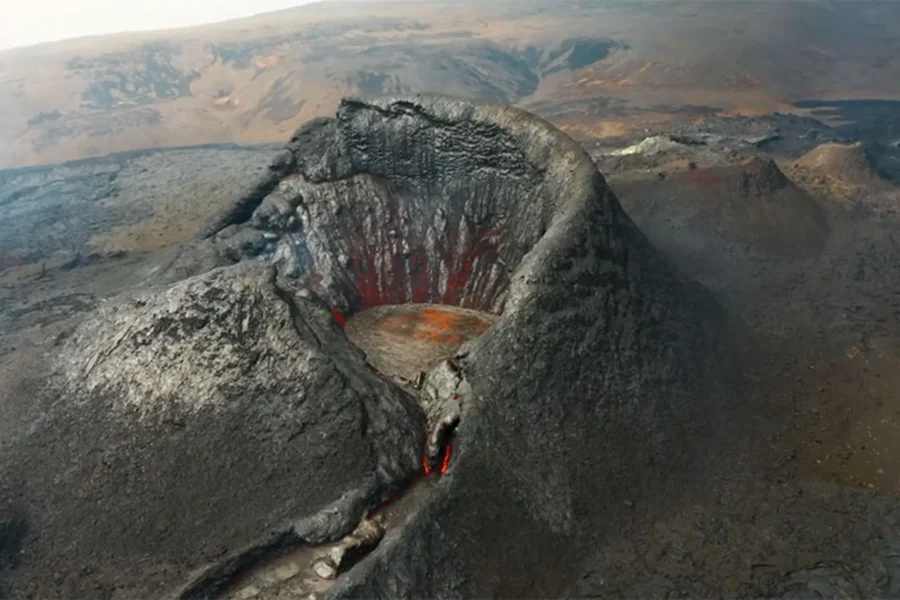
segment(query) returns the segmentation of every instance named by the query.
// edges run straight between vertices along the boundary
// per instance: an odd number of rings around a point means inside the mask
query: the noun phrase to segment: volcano
[[[333,597],[423,597],[552,596],[567,590],[583,555],[635,499],[663,497],[699,469],[718,435],[711,422],[731,401],[711,375],[720,363],[721,311],[708,293],[663,261],[626,214],[587,154],[572,140],[541,119],[519,109],[436,96],[412,96],[371,101],[345,99],[335,116],[301,126],[261,180],[156,271],[146,286],[105,303],[58,339],[5,393],[31,397],[30,409],[42,414],[39,427],[18,427],[0,470],[2,514],[14,515],[16,537],[2,546],[3,562],[16,560],[11,583],[16,594],[65,597],[295,597],[326,593]],[[257,582],[237,590],[235,580]]]
[[[853,144],[826,143],[818,146],[797,160],[796,165],[847,185],[861,186],[873,190],[883,190],[891,187],[891,182],[878,168],[873,160],[869,150],[861,141]]]
[[[640,223],[654,220],[669,223],[675,231],[681,231],[682,247],[696,246],[703,239],[705,246],[698,252],[709,255],[710,245],[730,251],[736,247],[765,256],[809,256],[821,250],[830,233],[830,226],[826,211],[819,201],[788,178],[772,158],[755,156],[739,163],[681,170],[661,181],[649,180],[623,182],[619,187],[631,215]]]

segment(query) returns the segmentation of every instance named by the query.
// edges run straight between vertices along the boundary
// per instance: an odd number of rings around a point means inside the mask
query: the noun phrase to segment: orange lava
[[[418,312],[403,312],[390,315],[380,321],[378,328],[386,332],[399,335],[406,335],[424,341],[460,345],[467,339],[481,334],[491,325],[490,321],[474,315],[461,314],[450,310],[444,310],[437,308],[428,308]]]
[[[453,445],[448,443],[445,447],[441,465],[437,472],[440,474],[444,474],[448,469]],[[431,475],[433,472],[429,464],[427,455],[423,455],[422,463],[425,475]]]
[[[422,461],[423,471],[414,476],[408,484],[405,489],[397,492],[383,502],[375,509],[368,513],[368,518],[372,518],[391,504],[400,499],[407,489],[423,478],[429,476],[434,472],[429,465],[427,455],[423,454]],[[452,448],[452,444],[447,444],[444,450],[444,454],[441,465],[437,473],[442,475],[448,470]]]
[[[439,470],[440,474],[444,474],[447,470],[449,466],[449,463],[452,451],[452,444],[447,444],[444,455],[443,459],[442,464]]]

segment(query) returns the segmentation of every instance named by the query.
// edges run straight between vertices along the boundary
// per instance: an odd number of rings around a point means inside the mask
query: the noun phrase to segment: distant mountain
[[[861,141],[853,144],[844,144],[828,143],[818,146],[802,157],[795,163],[799,167],[816,171],[832,179],[851,185],[864,186],[871,189],[885,189],[891,185],[886,175],[880,172],[878,167],[870,152]]]
[[[0,63],[0,167],[46,163],[139,148],[207,143],[280,141],[305,119],[332,113],[339,98],[349,93],[364,96],[426,91],[518,104],[542,114],[575,135],[588,138],[623,135],[648,124],[713,115],[788,110],[792,101],[807,98],[869,97],[900,98],[900,5],[892,2],[673,2],[540,0],[476,2],[472,0],[400,1],[386,2],[326,2],[235,21],[180,30],[87,38],[1,52]]]
[[[649,179],[622,184],[617,187],[630,214],[640,223],[650,220],[662,222],[698,240],[704,240],[703,252],[709,253],[711,248],[733,248],[737,246],[770,256],[801,256],[818,252],[828,238],[830,227],[820,201],[810,195],[785,176],[773,159],[766,157],[755,157],[733,164],[712,166],[707,168],[679,169],[667,178],[656,181]]]

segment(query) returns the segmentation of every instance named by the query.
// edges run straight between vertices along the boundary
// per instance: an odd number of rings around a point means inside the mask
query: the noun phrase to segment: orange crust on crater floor
[[[384,305],[366,309],[354,315],[346,322],[345,331],[349,340],[364,351],[370,364],[386,376],[410,381],[414,381],[419,372],[427,371],[441,361],[453,355],[463,343],[479,336],[499,318],[495,315],[449,305],[427,304],[405,304],[401,305]]]

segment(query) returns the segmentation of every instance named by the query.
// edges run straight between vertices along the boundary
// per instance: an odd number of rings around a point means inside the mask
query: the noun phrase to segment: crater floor
[[[365,352],[368,362],[382,374],[399,380],[414,381],[420,372],[427,372],[441,361],[453,355],[463,343],[479,336],[498,319],[496,315],[455,306],[423,303],[417,304],[383,305],[363,310],[351,317],[344,327],[349,340]]]

